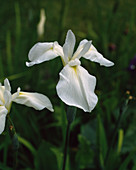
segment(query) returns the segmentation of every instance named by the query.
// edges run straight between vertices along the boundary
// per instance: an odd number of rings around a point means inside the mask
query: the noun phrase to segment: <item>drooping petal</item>
[[[69,29],[66,36],[65,45],[64,43],[63,48],[64,56],[70,60],[73,54],[73,52],[75,45],[76,40],[75,37],[74,33],[70,30]]]
[[[88,73],[88,71],[83,68],[84,67],[78,66],[72,67],[68,65],[66,65],[60,73],[60,79],[56,87],[58,96],[60,97],[62,101],[68,105],[77,107],[82,109],[86,112],[90,112],[93,110],[97,103],[98,99],[94,92],[95,87],[96,83],[96,78]]]
[[[74,54],[72,59],[78,58],[79,59],[85,54],[87,53],[91,46],[91,41],[87,41],[87,42],[81,45],[79,43],[79,46]]]
[[[6,116],[8,112],[8,111],[4,106],[0,106],[0,135],[4,130],[5,126]]]
[[[29,66],[33,66],[33,65],[41,63],[45,61],[51,60],[57,57],[58,55],[54,52],[53,48],[54,44],[52,43],[38,43],[36,44],[31,48],[29,52],[28,57],[31,62],[26,62],[26,64],[29,68]]]
[[[91,61],[96,62],[103,66],[109,67],[114,65],[114,63],[103,57],[103,55],[99,53],[95,47],[91,44],[90,48],[87,53],[86,53],[83,55],[81,55],[85,58],[90,60]],[[86,43],[87,43],[88,40],[84,40],[82,41],[81,42],[79,46],[80,46],[80,47],[84,45]]]
[[[91,61],[99,63],[102,67],[103,66],[109,67],[114,65],[115,64],[102,56],[104,55],[100,54],[96,49],[95,51],[93,47],[90,48],[90,49],[83,57],[90,60]]]
[[[5,90],[11,91],[11,87],[8,79],[6,78],[4,81]]]
[[[13,100],[11,100],[17,103],[22,104],[23,104],[27,106],[32,107],[37,110],[41,110],[45,108],[50,109],[48,110],[53,111],[52,105],[49,99],[44,95],[39,93],[21,92],[23,91],[19,92],[19,96],[15,98],[13,97],[12,96]],[[14,95],[13,93],[14,96],[16,96],[17,91]]]

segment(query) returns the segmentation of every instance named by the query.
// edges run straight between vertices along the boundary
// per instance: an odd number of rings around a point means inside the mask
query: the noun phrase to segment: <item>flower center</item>
[[[76,58],[77,59],[71,60],[68,62],[69,66],[73,67],[77,66],[81,64],[80,60]]]

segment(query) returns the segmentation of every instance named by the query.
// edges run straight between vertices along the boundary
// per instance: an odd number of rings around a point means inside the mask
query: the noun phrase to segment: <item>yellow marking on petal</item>
[[[77,66],[72,66],[72,67],[74,70],[77,76]]]
[[[24,93],[23,92],[19,92],[19,95],[24,95]]]
[[[62,57],[60,55],[60,57],[62,61],[64,67],[66,65]]]

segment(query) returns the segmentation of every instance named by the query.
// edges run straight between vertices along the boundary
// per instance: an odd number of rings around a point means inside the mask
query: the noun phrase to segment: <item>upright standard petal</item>
[[[5,90],[11,91],[11,87],[8,79],[6,78],[4,81]]]
[[[5,90],[4,93],[4,104],[8,111],[9,113],[10,111],[12,100],[12,96],[10,92],[11,91]]]
[[[4,106],[0,106],[0,135],[4,130],[5,126],[6,116],[8,112],[8,111]]]
[[[22,104],[23,104],[27,106],[32,107],[37,110],[41,110],[45,108],[49,109],[50,111],[54,111],[51,103],[49,99],[45,95],[37,93],[23,92],[21,91],[20,93],[19,91],[19,95],[17,94],[18,92],[14,93],[13,96],[13,100],[11,100],[17,103]],[[15,96],[17,97],[14,97]]]
[[[96,79],[95,77],[90,75],[84,68],[78,65],[79,66],[70,67],[72,66],[66,65],[60,73],[60,79],[56,87],[58,96],[60,97],[62,101],[68,105],[77,107],[82,109],[86,112],[90,112],[93,110],[97,103],[98,99],[94,92],[95,87],[96,83]]]
[[[87,42],[82,45],[79,44],[79,46],[74,54],[72,59],[78,58],[79,59],[85,54],[87,53],[91,46],[91,41],[89,41]]]
[[[4,86],[0,86],[0,99],[3,104],[5,103],[4,100],[4,95],[5,87]]]
[[[65,41],[65,45],[64,43],[63,48],[64,56],[70,60],[72,57],[75,45],[76,40],[75,37],[74,33],[70,30],[67,32],[66,40]]]
[[[31,62],[26,62],[27,67],[28,66],[32,66],[36,64],[42,63],[42,62],[50,60],[56,58],[58,55],[54,52],[53,48],[54,44],[52,43],[38,43],[36,44],[31,48],[29,52],[28,57]]]
[[[68,58],[64,56],[63,49],[58,43],[56,40],[54,43],[54,51],[57,55],[61,57],[62,62],[64,66],[68,63]]]

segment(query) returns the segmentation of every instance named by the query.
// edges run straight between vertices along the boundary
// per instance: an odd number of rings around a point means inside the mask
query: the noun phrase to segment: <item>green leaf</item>
[[[98,121],[97,128],[97,134],[98,136],[97,137],[99,149],[99,155],[100,161],[102,168],[104,165],[104,161],[107,151],[107,141],[104,127],[103,126],[100,115],[97,115],[97,123]]]
[[[8,31],[6,36],[6,40],[7,52],[7,57],[8,71],[9,73],[13,73],[13,62],[12,64],[13,61],[11,49],[11,36],[10,31]]]
[[[19,136],[18,137],[18,141],[21,143],[30,150],[33,155],[37,154],[36,153],[36,150],[35,149],[30,142],[29,142],[25,139]]]
[[[35,169],[38,170],[43,170],[41,169],[45,170],[43,169],[47,170],[45,169],[50,170],[58,170],[58,164],[57,160],[56,155],[53,151],[53,149],[52,151],[53,146],[47,142],[43,141],[40,146],[37,152],[37,154],[35,158]]]
[[[0,170],[13,170],[13,168],[11,168],[7,166],[6,166],[0,162]]]
[[[27,75],[28,74],[27,70],[26,72],[16,73],[18,74],[12,74],[12,75],[7,77],[9,79],[10,81],[21,78]],[[0,78],[0,82],[2,82],[6,77],[3,77],[4,78]]]
[[[119,131],[118,138],[118,142],[117,153],[119,154],[121,150],[123,142],[124,134],[124,133],[123,129],[120,129]]]
[[[121,165],[119,169],[120,170],[126,170],[128,165],[132,159],[134,155],[134,152],[131,152]]]
[[[60,170],[62,167],[62,162],[63,154],[58,148],[54,147],[55,148],[51,148],[51,149],[55,154],[57,158],[58,166]]]
[[[80,168],[86,168],[90,167],[91,163],[92,165],[93,157],[93,152],[91,148],[91,144],[89,140],[87,140],[84,136],[80,135],[78,135],[79,145],[79,150],[77,152],[76,156],[76,160],[79,165]]]

